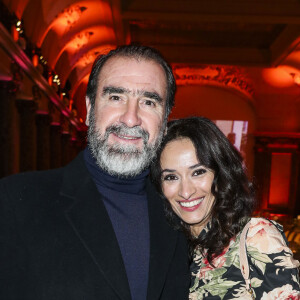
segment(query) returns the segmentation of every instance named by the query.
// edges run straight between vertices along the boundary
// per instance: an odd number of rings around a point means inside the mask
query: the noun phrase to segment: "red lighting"
[[[300,87],[300,74],[295,74],[294,76],[294,80],[295,84],[299,85]]]
[[[34,54],[32,58],[32,62],[35,68],[36,67],[37,67],[39,62],[39,58],[37,54]]]
[[[265,69],[262,71],[262,75],[265,81],[270,85],[279,88],[283,88],[292,86],[294,83],[293,76],[292,78],[291,73],[296,73],[297,71],[296,69],[289,66],[280,66],[276,68],[269,68]]]

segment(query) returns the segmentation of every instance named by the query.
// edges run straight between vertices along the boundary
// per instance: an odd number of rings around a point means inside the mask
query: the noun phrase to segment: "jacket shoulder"
[[[57,190],[61,185],[65,172],[74,173],[74,169],[78,168],[78,166],[83,164],[83,160],[82,155],[80,155],[72,161],[67,165],[60,168],[42,171],[38,171],[26,172],[12,175],[4,178],[0,180],[0,189],[3,193],[7,193],[16,196],[21,193],[26,193],[26,191],[34,192],[35,191],[47,190],[51,192],[53,190]]]
[[[0,188],[10,188],[15,191],[19,191],[25,188],[30,188],[28,187],[36,188],[38,187],[37,183],[44,182],[50,182],[61,176],[61,175],[63,168],[59,168],[61,169],[56,169],[44,171],[39,171],[27,172],[11,175],[0,180]]]

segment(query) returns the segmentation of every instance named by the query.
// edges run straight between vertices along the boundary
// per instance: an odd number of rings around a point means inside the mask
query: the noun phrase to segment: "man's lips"
[[[125,140],[129,140],[136,141],[142,138],[139,136],[124,135],[120,134],[113,133],[114,136],[120,139]]]

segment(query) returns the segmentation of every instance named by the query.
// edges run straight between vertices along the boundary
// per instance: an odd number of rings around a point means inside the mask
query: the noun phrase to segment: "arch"
[[[16,16],[20,19],[22,19],[23,13],[30,0],[3,0],[3,3],[8,7],[10,11],[14,12]]]
[[[47,37],[50,31],[53,31],[58,40],[69,40],[71,35],[73,35],[89,27],[100,25],[104,25],[110,27],[114,26],[113,25],[111,9],[108,3],[100,1],[78,1],[67,7],[63,7],[52,19],[44,33],[38,38],[37,44],[41,47],[47,47]],[[53,42],[51,39],[49,43]]]
[[[183,86],[179,86],[177,91],[175,105],[170,116],[170,119],[182,118],[190,116],[204,116],[214,120],[248,121],[248,137],[245,151],[246,163],[251,174],[253,170],[252,169],[254,157],[253,148],[254,143],[253,134],[256,129],[257,115],[256,110],[251,99],[240,93],[239,93],[232,89],[206,85],[187,85]]]
[[[60,75],[61,82],[63,86],[73,70],[75,69],[79,70],[85,67],[85,66],[93,64],[93,63],[98,55],[104,54],[108,52],[116,46],[113,45],[108,44],[104,45],[100,45],[99,47],[92,48],[89,52],[88,50],[80,56],[76,54],[71,57],[70,56],[70,61],[67,59],[63,59],[62,55],[56,66],[56,70]]]
[[[67,51],[70,58],[75,55],[81,56],[89,50],[102,44],[115,44],[115,34],[113,29],[109,27],[103,26],[96,26],[94,27],[88,28],[80,32],[75,35],[71,36],[70,35],[71,39],[67,41],[62,41],[62,45],[60,45],[59,52],[55,51],[50,51],[49,61],[49,65],[54,69],[60,58],[62,54]]]

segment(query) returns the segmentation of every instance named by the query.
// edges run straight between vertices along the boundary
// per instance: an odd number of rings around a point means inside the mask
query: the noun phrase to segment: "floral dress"
[[[247,254],[250,270],[251,285],[254,292],[255,299],[266,300],[291,300],[300,299],[299,274],[298,272],[299,262],[293,259],[291,250],[287,247],[287,243],[282,226],[275,222],[260,218],[251,218],[250,225],[246,238]],[[213,261],[214,269],[201,254],[198,249],[195,250],[191,267],[191,272],[192,276],[189,300],[196,300],[205,299],[209,300],[252,299],[246,289],[244,279],[240,270],[239,251],[240,232],[235,238],[231,239],[229,246],[217,257]]]

